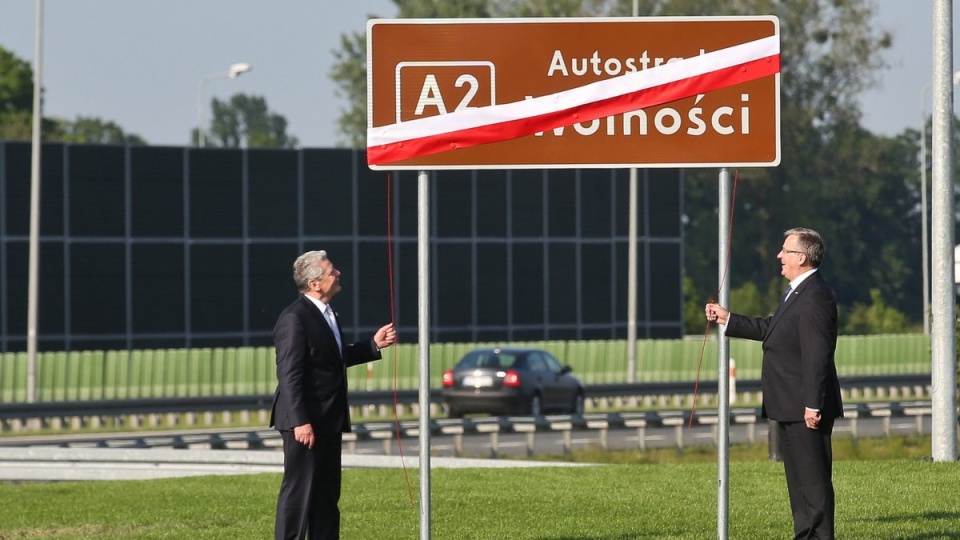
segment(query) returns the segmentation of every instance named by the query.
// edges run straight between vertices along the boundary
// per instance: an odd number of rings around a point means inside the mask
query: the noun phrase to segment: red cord
[[[728,228],[727,251],[725,255],[724,268],[720,282],[714,298],[718,298],[726,279],[729,268],[732,244],[732,238],[735,208],[735,204],[739,174],[739,170],[735,168],[733,188],[731,195],[731,207],[730,218]],[[693,397],[693,402],[688,424],[688,428],[692,427],[695,415],[698,392],[700,374],[711,324],[707,321],[704,334],[696,376]]]
[[[415,506],[411,483],[404,458],[399,415],[398,382],[399,361],[398,356],[399,330],[395,327],[394,329],[397,333],[397,338],[393,348],[394,380],[394,411],[396,436],[402,468],[407,487],[408,496],[411,507]],[[390,320],[395,326],[394,273],[392,242],[392,199],[391,176],[388,172],[386,181],[387,193],[386,213],[387,219],[387,241],[388,263],[390,310]]]

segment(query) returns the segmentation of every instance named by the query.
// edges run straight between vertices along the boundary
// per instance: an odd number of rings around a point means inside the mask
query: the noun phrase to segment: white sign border
[[[780,38],[780,25],[778,17],[771,15],[750,16],[632,17],[618,17],[523,18],[475,18],[453,19],[370,19],[367,23],[367,130],[373,128],[373,88],[372,75],[373,55],[372,30],[376,25],[417,24],[429,25],[446,24],[544,24],[621,23],[628,22],[655,23],[688,22],[723,22],[768,21],[774,24],[774,36]],[[774,76],[775,82],[775,157],[770,161],[705,162],[636,163],[584,163],[490,164],[428,164],[406,165],[389,164],[381,165],[369,164],[370,170],[500,170],[523,169],[627,169],[631,168],[650,169],[684,168],[769,167],[778,167],[782,159],[781,136],[781,74],[777,72]]]

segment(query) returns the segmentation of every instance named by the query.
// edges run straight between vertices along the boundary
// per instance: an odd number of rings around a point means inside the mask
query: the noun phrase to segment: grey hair
[[[825,245],[820,234],[814,230],[800,227],[790,229],[784,232],[784,238],[793,235],[797,236],[798,244],[798,251],[802,251],[807,257],[812,267],[820,267],[825,253]]]
[[[324,276],[324,267],[320,264],[328,259],[326,251],[322,250],[305,252],[297,258],[293,264],[293,278],[297,287],[300,292],[306,292],[309,288],[309,281],[322,279]]]

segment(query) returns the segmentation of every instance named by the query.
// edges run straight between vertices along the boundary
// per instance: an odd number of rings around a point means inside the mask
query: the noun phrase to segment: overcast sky
[[[259,0],[166,0],[158,2],[135,2],[127,0],[45,0],[43,80],[45,91],[44,115],[72,119],[85,115],[110,120],[155,145],[186,145],[199,120],[199,83],[205,75],[224,72],[235,62],[251,63],[254,70],[237,78],[214,80],[206,84],[206,104],[212,96],[223,99],[240,92],[264,97],[272,111],[287,117],[288,131],[307,147],[330,147],[337,141],[335,121],[346,102],[336,96],[329,74],[333,59],[332,50],[339,47],[341,33],[364,31],[368,14],[392,18],[397,13],[392,0],[286,0],[278,3]],[[898,134],[906,127],[919,128],[922,90],[932,74],[932,0],[878,0],[878,25],[894,33],[894,48],[886,54],[892,68],[884,74],[880,86],[862,97],[865,128],[884,135]],[[5,0],[0,15],[0,44],[24,60],[34,62],[35,3],[27,0]]]

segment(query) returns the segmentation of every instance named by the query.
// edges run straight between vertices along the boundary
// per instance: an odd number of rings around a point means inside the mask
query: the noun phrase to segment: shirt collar
[[[302,295],[312,302],[321,312],[321,313],[325,313],[328,305],[322,301],[311,296],[307,294]]]
[[[807,271],[797,277],[789,283],[791,290],[795,290],[803,281],[809,277],[818,270],[818,268],[814,268]]]

